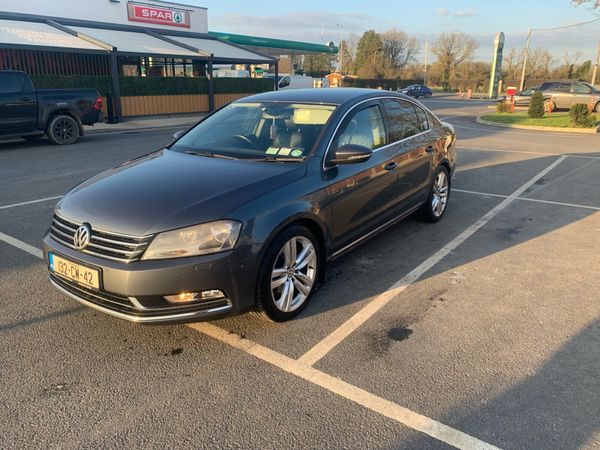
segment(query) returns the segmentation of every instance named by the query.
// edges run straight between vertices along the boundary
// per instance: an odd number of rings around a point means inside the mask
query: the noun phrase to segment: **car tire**
[[[320,243],[312,231],[302,225],[295,225],[286,229],[275,238],[266,251],[258,274],[255,310],[256,314],[263,319],[275,322],[283,322],[294,318],[301,313],[308,303],[318,284],[322,261]]]
[[[594,110],[596,113],[600,113],[600,102],[598,102],[595,106]]]
[[[79,124],[73,117],[66,115],[58,115],[50,119],[47,128],[47,136],[52,143],[58,145],[69,145],[74,143],[79,139],[80,135]]]
[[[418,218],[423,221],[431,223],[437,222],[441,220],[447,208],[447,203],[450,197],[451,183],[449,172],[446,166],[442,165],[435,172],[428,196],[426,201],[418,211]]]

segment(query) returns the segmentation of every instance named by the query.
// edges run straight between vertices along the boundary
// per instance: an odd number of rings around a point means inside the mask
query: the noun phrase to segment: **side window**
[[[286,87],[290,85],[290,77],[286,76],[282,78],[281,79],[279,83],[279,87],[281,88]]]
[[[420,129],[421,131],[425,131],[429,129],[430,128],[427,116],[424,110],[418,106],[414,106],[418,120],[420,125]]]
[[[423,119],[427,122],[426,116],[420,118],[417,114],[417,112],[412,104],[404,100],[388,99],[384,99],[383,102],[389,121],[389,138],[390,142],[398,141],[410,137],[423,131],[422,125]]]
[[[22,75],[18,73],[0,73],[0,94],[16,93],[20,93],[22,91],[24,82]]]
[[[577,94],[591,94],[592,92],[592,90],[587,86],[583,84],[575,84],[574,87],[574,93]]]
[[[338,148],[349,144],[360,145],[371,149],[375,149],[384,145],[387,143],[384,122],[379,107],[375,105],[361,110],[356,113],[348,119],[339,131],[333,142],[333,148]]]
[[[567,92],[567,93],[571,91],[571,85],[568,83],[560,83],[558,90],[560,92]]]

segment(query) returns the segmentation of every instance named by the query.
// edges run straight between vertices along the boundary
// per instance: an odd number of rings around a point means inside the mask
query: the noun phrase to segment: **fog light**
[[[224,293],[219,290],[206,290],[208,291],[196,292],[186,292],[174,295],[164,296],[167,301],[171,303],[188,303],[201,300],[211,300],[215,299],[224,298]]]

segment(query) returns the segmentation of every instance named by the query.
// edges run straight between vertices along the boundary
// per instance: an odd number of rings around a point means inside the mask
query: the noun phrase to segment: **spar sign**
[[[142,22],[169,26],[190,28],[190,16],[188,11],[166,8],[162,8],[147,6],[129,2],[128,5],[128,17],[129,21]]]

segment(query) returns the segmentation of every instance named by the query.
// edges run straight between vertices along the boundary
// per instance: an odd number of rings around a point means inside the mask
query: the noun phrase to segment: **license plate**
[[[49,270],[58,275],[71,280],[88,287],[99,289],[99,270],[87,267],[70,261],[50,253],[49,256]]]

